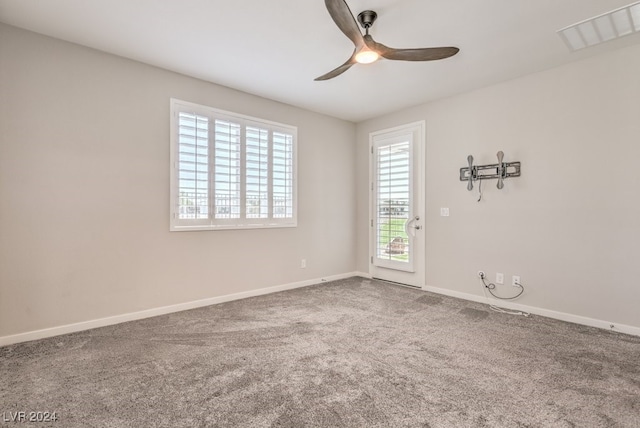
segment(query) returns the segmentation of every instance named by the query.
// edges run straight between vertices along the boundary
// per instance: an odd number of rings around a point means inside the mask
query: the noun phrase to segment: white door
[[[372,277],[422,288],[425,283],[424,267],[425,263],[424,196],[424,156],[425,122],[421,121],[395,128],[370,133],[371,156],[370,177],[371,182],[370,205],[371,210],[370,229],[370,273]]]

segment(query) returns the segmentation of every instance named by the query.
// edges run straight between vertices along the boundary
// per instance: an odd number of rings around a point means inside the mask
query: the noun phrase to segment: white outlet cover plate
[[[440,215],[444,217],[448,217],[450,215],[449,212],[449,208],[447,207],[441,207],[440,211]]]

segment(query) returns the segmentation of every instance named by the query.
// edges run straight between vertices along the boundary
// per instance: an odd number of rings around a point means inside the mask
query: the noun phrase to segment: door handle
[[[411,229],[411,236],[415,236],[415,230],[419,230],[422,228],[421,225],[413,225],[413,223],[420,220],[420,216],[416,216],[412,218],[411,218],[406,221],[404,226],[406,235],[409,236],[409,229]]]

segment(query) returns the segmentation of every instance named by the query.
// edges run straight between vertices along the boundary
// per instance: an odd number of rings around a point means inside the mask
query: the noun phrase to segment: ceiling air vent
[[[638,32],[640,32],[640,1],[632,4],[577,23],[564,28],[557,32],[568,46],[570,50],[575,51]]]

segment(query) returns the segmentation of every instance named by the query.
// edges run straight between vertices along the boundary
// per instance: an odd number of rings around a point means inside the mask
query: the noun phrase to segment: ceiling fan
[[[381,57],[391,60],[416,61],[427,61],[444,59],[453,56],[460,50],[456,47],[448,47],[399,49],[391,48],[375,41],[369,33],[369,29],[377,18],[376,12],[369,10],[365,10],[358,15],[358,21],[365,30],[365,35],[363,36],[345,0],[325,0],[325,4],[331,17],[339,28],[355,45],[354,52],[346,62],[335,69],[313,80],[318,81],[331,79],[343,73],[356,63],[372,63]]]

